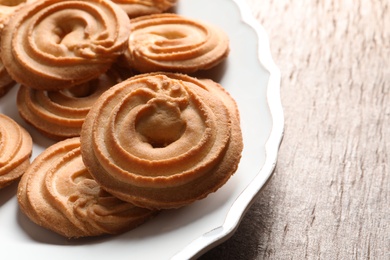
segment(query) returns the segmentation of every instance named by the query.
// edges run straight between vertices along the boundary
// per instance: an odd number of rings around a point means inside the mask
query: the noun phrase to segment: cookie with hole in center
[[[61,141],[51,146],[41,153],[32,163],[19,183],[17,197],[21,210],[35,223],[68,238],[99,236],[105,234],[119,234],[130,230],[140,225],[155,215],[158,212],[137,207],[129,203],[120,200],[104,191],[91,176],[81,160],[80,141],[77,137]]]
[[[96,181],[109,192],[119,198],[142,207],[155,209],[178,208],[204,198],[224,185],[237,169],[241,156],[243,145],[238,108],[236,102],[222,86],[211,80],[200,80],[183,74],[161,73],[149,73],[135,76],[118,84],[103,94],[91,109],[83,125],[81,135],[81,150],[84,163]]]

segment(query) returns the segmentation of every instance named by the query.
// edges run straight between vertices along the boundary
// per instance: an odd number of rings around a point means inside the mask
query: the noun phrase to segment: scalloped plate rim
[[[267,70],[270,74],[270,77],[267,88],[267,99],[273,123],[271,132],[266,144],[266,159],[262,168],[251,183],[242,192],[232,205],[222,226],[217,227],[205,233],[174,255],[171,259],[188,259],[197,258],[209,250],[229,239],[234,233],[238,227],[244,215],[253,203],[257,195],[262,189],[274,172],[277,160],[279,148],[283,139],[284,131],[284,116],[280,96],[281,74],[272,57],[267,33],[253,15],[247,3],[243,0],[231,0],[237,5],[241,13],[241,19],[256,31],[258,38],[258,57],[260,62]]]

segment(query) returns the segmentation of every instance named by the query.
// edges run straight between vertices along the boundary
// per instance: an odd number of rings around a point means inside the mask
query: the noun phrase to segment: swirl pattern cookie
[[[110,69],[107,73],[104,73],[98,78],[76,86],[62,90],[56,91],[49,91],[33,89],[25,86],[20,86],[17,97],[17,107],[20,114],[23,119],[34,127],[43,134],[51,139],[60,140],[67,138],[80,136],[81,127],[87,114],[94,103],[102,93],[111,87],[122,81],[121,75],[114,69]]]
[[[130,18],[134,18],[140,16],[154,14],[161,13],[165,11],[174,6],[177,2],[177,0],[111,0],[120,6],[128,14]]]
[[[10,184],[24,174],[25,170],[30,166],[30,157],[32,153],[32,139],[28,132],[16,122],[12,119],[4,114],[0,114],[0,189]]]
[[[70,138],[53,145],[39,155],[32,163],[19,183],[17,197],[21,209],[32,221],[41,226],[69,238],[96,236],[104,234],[119,234],[134,228],[138,226],[155,215],[156,211],[139,208],[129,203],[124,202],[103,191],[98,184],[94,181],[82,162],[80,151],[80,138]]]
[[[124,56],[129,66],[143,73],[158,71],[190,73],[200,70],[205,70],[214,67],[225,59],[229,53],[229,39],[226,33],[217,27],[213,25],[200,21],[191,19],[175,14],[155,14],[132,19],[131,27],[132,31],[129,38],[128,48]]]
[[[125,49],[129,35],[130,25],[128,16],[119,6],[108,0],[65,1],[53,0],[43,0],[27,5],[15,12],[2,31],[1,36],[1,58],[5,67],[12,78],[19,83],[33,88],[45,90],[58,90],[77,85],[95,78],[110,68],[112,64]]]
[[[210,80],[199,80],[183,74],[153,73],[138,75],[120,83],[104,93],[94,105],[87,116],[81,132],[81,147],[84,163],[98,183],[110,193],[121,199],[142,207],[160,209],[181,207],[203,198],[221,187],[237,169],[243,147],[238,110],[235,101],[220,85]]]

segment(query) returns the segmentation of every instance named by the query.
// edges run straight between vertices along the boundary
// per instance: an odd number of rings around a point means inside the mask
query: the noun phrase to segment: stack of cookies
[[[18,83],[17,107],[22,118],[41,133],[57,142],[39,155],[30,163],[32,144],[31,136],[10,118],[0,115],[0,139],[0,188],[20,178],[17,195],[20,208],[35,223],[69,238],[123,233],[145,222],[162,210],[183,207],[204,198],[224,185],[237,169],[243,148],[239,112],[235,101],[222,86],[210,79],[198,78],[190,74],[212,68],[221,63],[229,55],[229,40],[225,32],[213,25],[168,12],[177,2],[173,0],[127,1],[92,0],[78,1],[36,0],[21,4],[5,19],[1,29],[0,58],[9,81]],[[6,148],[12,137],[12,148]]]

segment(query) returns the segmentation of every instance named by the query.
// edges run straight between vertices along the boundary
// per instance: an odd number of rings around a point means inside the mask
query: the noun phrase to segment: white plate
[[[227,62],[206,74],[223,85],[237,101],[240,110],[244,142],[243,156],[237,172],[220,190],[204,199],[184,208],[163,212],[154,219],[131,231],[119,236],[76,240],[67,240],[34,224],[19,211],[16,198],[16,183],[0,191],[0,247],[12,259],[68,259],[132,259],[185,259],[196,257],[230,237],[236,229],[243,215],[274,170],[278,150],[283,134],[283,115],[279,97],[280,83],[280,74],[271,57],[268,40],[263,29],[254,18],[244,0],[180,0],[175,12],[189,17],[201,19],[218,25],[228,33],[231,40],[231,52]],[[13,88],[6,96],[0,99],[0,112],[10,116],[32,133],[34,143],[33,159],[46,147],[53,142],[44,138],[21,119],[16,109],[15,98],[17,88]]]

